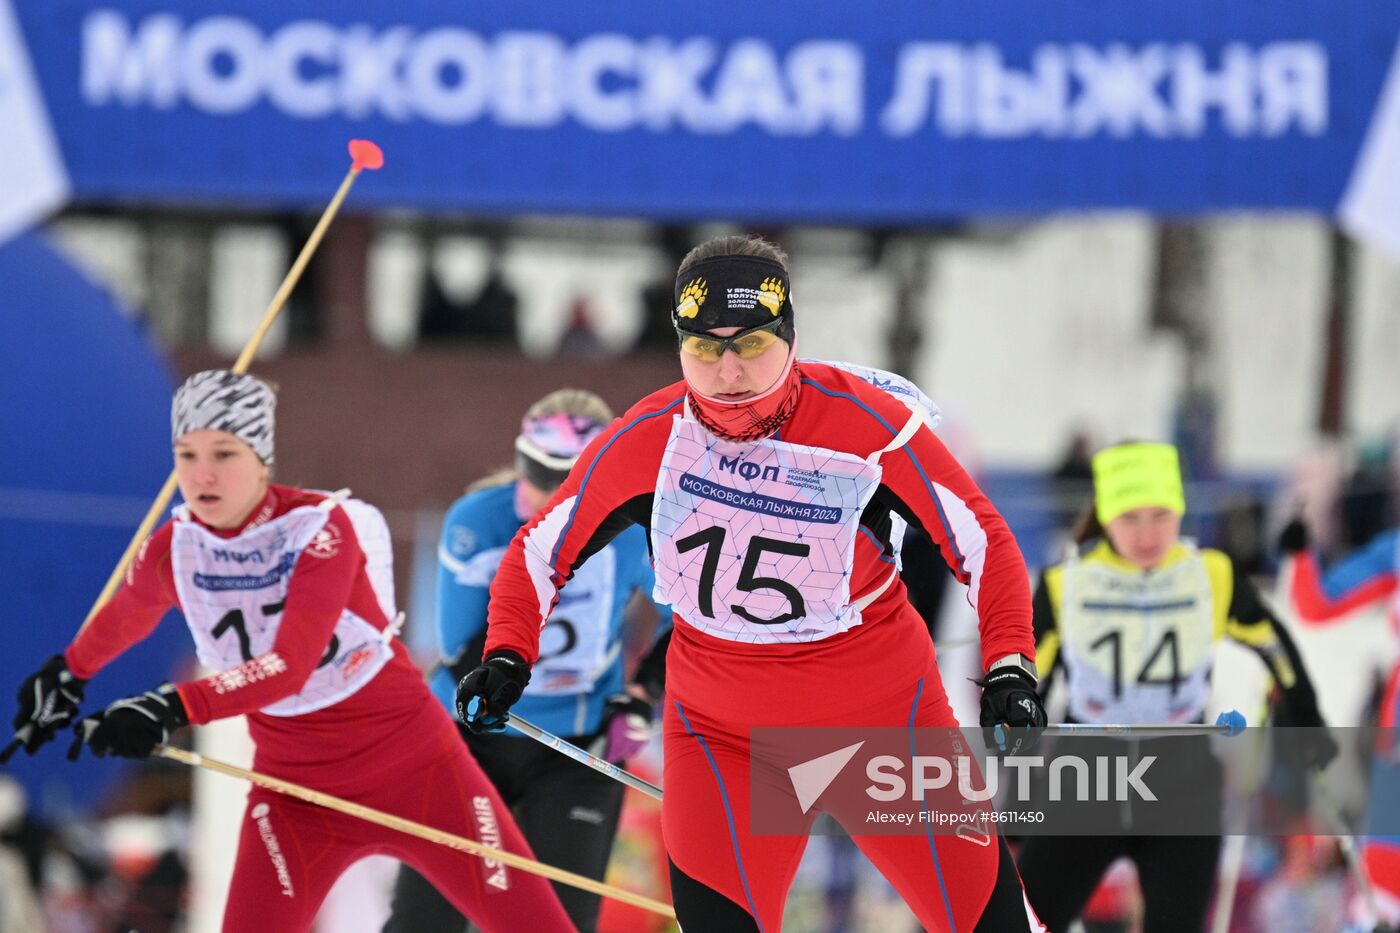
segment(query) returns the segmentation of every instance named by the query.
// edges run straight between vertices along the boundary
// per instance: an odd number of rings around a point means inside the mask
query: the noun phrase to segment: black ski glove
[[[140,695],[115,701],[103,711],[83,718],[74,727],[75,738],[68,752],[69,760],[77,761],[82,747],[85,743],[96,757],[104,757],[108,754],[129,758],[144,758],[149,756],[157,745],[166,743],[173,731],[188,724],[189,719],[178,693],[172,685],[166,684]]]
[[[59,729],[66,728],[79,713],[79,706],[83,699],[86,681],[75,677],[69,670],[62,655],[56,655],[22,683],[18,695],[19,710],[13,720],[15,735],[11,743],[0,752],[0,763],[6,762],[21,747],[31,756],[40,747],[53,739]]]
[[[1285,695],[1274,711],[1273,725],[1289,730],[1287,734],[1275,742],[1281,742],[1285,748],[1283,757],[1306,769],[1322,771],[1339,754],[1339,746],[1322,718],[1314,700],[1292,697]]]
[[[982,688],[980,723],[987,738],[989,753],[993,750],[1010,755],[1022,754],[1032,749],[1039,739],[1040,731],[1047,725],[1047,717],[1033,678],[1019,667],[1009,666],[994,670],[976,683]]]
[[[456,692],[456,707],[459,720],[473,733],[498,732],[504,730],[509,708],[520,699],[530,679],[530,666],[520,655],[508,650],[500,650],[493,653],[460,680]]]

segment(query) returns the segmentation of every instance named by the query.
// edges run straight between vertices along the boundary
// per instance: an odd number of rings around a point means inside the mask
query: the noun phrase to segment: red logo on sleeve
[[[328,522],[315,536],[307,547],[307,552],[315,557],[329,558],[338,554],[342,541],[341,533],[336,525],[332,522]]]

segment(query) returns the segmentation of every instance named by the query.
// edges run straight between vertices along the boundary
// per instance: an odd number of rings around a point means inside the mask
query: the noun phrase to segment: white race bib
[[[651,526],[656,576],[654,600],[671,606],[687,624],[717,637],[748,643],[801,643],[824,639],[861,624],[861,607],[850,600],[850,580],[858,521],[880,482],[879,452],[867,459],[847,453],[771,440],[734,443],[712,435],[694,420],[677,415],[658,476]],[[888,450],[904,444],[922,419],[915,414]]]
[[[572,695],[591,691],[596,681],[611,665],[620,650],[621,640],[609,645],[616,589],[617,555],[613,547],[605,547],[578,568],[566,586],[559,591],[560,599],[541,631],[539,659],[533,667],[526,695]]]
[[[1065,566],[1059,624],[1066,672],[1069,714],[1085,723],[1168,723],[1198,720],[1209,699],[1215,640],[1212,592],[1204,563],[1194,551],[1192,556],[1161,571],[1143,574],[1076,559]]]
[[[326,524],[336,500],[331,497],[318,506],[302,506],[231,539],[220,538],[188,518],[182,507],[176,510],[172,541],[172,566],[177,592],[201,662],[209,668],[245,678],[220,684],[234,691],[260,673],[234,670],[272,651],[295,564],[306,547],[335,547]],[[325,708],[353,694],[371,680],[393,655],[380,629],[346,609],[337,622],[324,657],[299,692],[261,709],[275,716],[293,716]],[[387,617],[393,617],[392,567],[385,570],[389,534],[380,514],[365,502],[344,502],[358,536],[363,533],[371,581]],[[261,663],[276,668],[282,661],[268,655]],[[262,676],[280,673],[280,669],[269,669]]]

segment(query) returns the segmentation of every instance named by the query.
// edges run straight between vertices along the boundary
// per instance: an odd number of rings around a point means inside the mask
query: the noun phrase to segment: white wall
[[[508,284],[519,295],[518,330],[521,345],[526,353],[541,357],[554,353],[570,322],[570,312],[576,300],[587,300],[591,324],[603,347],[621,353],[631,346],[641,328],[643,312],[665,313],[665,309],[643,309],[642,290],[650,282],[669,273],[661,251],[639,244],[613,243],[588,244],[570,240],[521,239],[509,241],[502,258],[502,272]]]
[[[410,350],[415,343],[424,282],[424,272],[428,259],[420,237],[407,230],[389,229],[377,233],[371,243],[368,260],[367,307],[369,332],[382,346],[397,350]]]
[[[894,281],[875,270],[815,258],[793,259],[792,272],[794,309],[798,326],[798,351],[803,358],[835,359],[883,368],[889,367],[887,335],[892,324],[897,296]]]
[[[124,308],[136,309],[144,306],[149,296],[146,280],[147,245],[140,225],[132,221],[115,218],[59,218],[47,227],[58,247],[93,282],[115,294]]]
[[[1329,227],[1316,217],[1251,216],[1219,220],[1207,227],[1206,311],[1212,334],[1211,375],[1219,403],[1218,448],[1221,464],[1233,470],[1275,471],[1287,468],[1312,446],[1315,437],[1324,367],[1327,306],[1331,271]]]
[[[1351,367],[1346,389],[1350,429],[1362,435],[1374,435],[1395,430],[1400,424],[1400,262],[1378,251],[1363,249],[1357,257],[1354,312],[1350,344]]]
[[[1049,467],[1060,454],[1068,435],[1086,425],[1101,443],[1125,436],[1165,437],[1181,367],[1181,350],[1176,336],[1149,331],[1149,284],[1155,268],[1155,233],[1146,217],[1114,215],[1050,222],[1029,227],[1018,236],[993,242],[960,239],[935,248],[930,260],[930,285],[922,300],[927,328],[913,377],[938,402],[967,420],[985,462],[994,466]]]
[[[916,299],[926,332],[910,374],[967,431],[986,465],[1036,469],[1055,463],[1070,432],[1086,427],[1100,444],[1126,436],[1167,437],[1185,373],[1180,337],[1149,328],[1158,242],[1153,220],[1136,214],[1060,217],[1004,227],[983,226],[927,247],[928,285]],[[1330,227],[1318,217],[1255,214],[1221,218],[1204,225],[1203,310],[1214,346],[1206,367],[1219,401],[1221,466],[1230,470],[1286,470],[1313,447],[1323,365],[1330,266]],[[520,342],[537,358],[555,353],[575,301],[586,300],[604,353],[630,348],[645,319],[667,309],[642,307],[642,289],[674,273],[647,224],[520,220],[513,225],[501,257],[503,273],[519,296]],[[782,238],[792,256],[801,354],[888,367],[900,262],[871,266],[872,237],[863,231],[807,227],[787,231]],[[491,245],[481,236],[425,236],[411,227],[387,223],[373,241],[368,285],[371,330],[382,345],[409,351],[415,341],[424,270],[430,262],[444,289],[460,301],[474,299],[489,269]],[[1362,248],[1357,253],[1347,395],[1348,428],[1353,436],[1375,436],[1400,424],[1400,262]],[[215,226],[210,240],[208,304],[210,343],[229,355],[239,352],[288,266],[291,246],[271,224],[232,223]],[[59,219],[50,227],[59,241],[93,277],[137,308],[151,298],[152,248],[140,223],[103,216]],[[275,354],[284,341],[284,318],[265,341],[265,353]],[[921,248],[912,237],[897,245],[904,254]],[[696,240],[733,228],[693,230]]]
[[[220,353],[235,357],[241,353],[261,322],[272,299],[291,265],[292,255],[286,236],[278,229],[268,225],[234,224],[219,227],[212,236],[209,308],[209,342]],[[263,357],[276,355],[285,346],[289,315],[280,312],[261,344],[259,354]]]

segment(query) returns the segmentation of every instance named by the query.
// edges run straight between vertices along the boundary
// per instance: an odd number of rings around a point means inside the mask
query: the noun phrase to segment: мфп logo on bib
[[[256,549],[249,551],[238,551],[226,548],[214,548],[211,552],[216,562],[231,562],[239,565],[252,564],[266,564],[266,559],[261,550]]]

